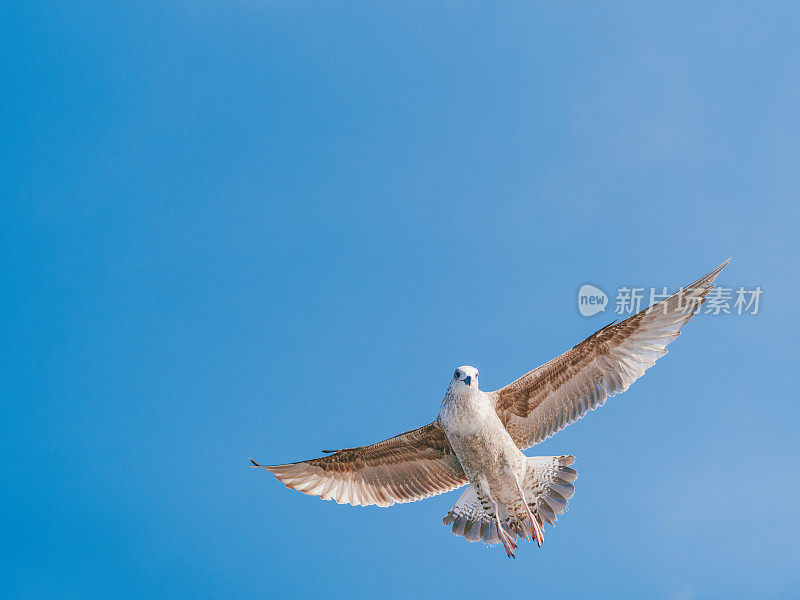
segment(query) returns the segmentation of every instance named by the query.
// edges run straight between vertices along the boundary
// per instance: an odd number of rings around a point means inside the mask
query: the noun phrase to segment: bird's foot
[[[543,530],[537,519],[535,518],[527,504],[525,504],[526,510],[527,510],[528,522],[531,536],[537,543],[540,548],[543,542]]]
[[[501,525],[498,518],[498,530],[499,536],[506,552],[508,557],[515,558],[516,541]]]
[[[511,536],[504,528],[499,517],[499,508],[497,504],[491,496],[489,496],[489,501],[493,504],[495,522],[498,530],[498,535],[503,545],[508,557],[515,558],[515,551],[516,547],[515,536]]]
[[[523,505],[527,513],[529,529],[531,537],[536,541],[538,546],[541,547],[543,542],[543,531],[541,526],[531,511],[526,499],[524,491],[518,479],[514,476],[514,480],[521,497]]]
[[[535,518],[531,516],[530,518],[531,528],[531,532],[533,537],[537,543],[539,548],[541,548],[543,541],[543,531],[541,526]]]

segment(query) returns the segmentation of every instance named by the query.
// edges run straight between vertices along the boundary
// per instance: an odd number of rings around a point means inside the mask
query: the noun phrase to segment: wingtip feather
[[[730,257],[700,280],[701,281],[705,280],[706,284],[709,285],[713,282],[725,266],[727,266],[731,261],[733,257]]]

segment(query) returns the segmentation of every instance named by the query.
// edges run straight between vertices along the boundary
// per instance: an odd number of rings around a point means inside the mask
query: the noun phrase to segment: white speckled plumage
[[[554,524],[557,515],[563,513],[574,490],[573,456],[527,457],[521,451],[536,444],[603,404],[608,397],[623,392],[665,353],[668,346],[701,305],[726,262],[672,296],[620,322],[606,326],[556,358],[493,393],[479,390],[477,369],[467,366],[457,368],[442,402],[439,417],[431,423],[374,444],[329,452],[327,456],[283,465],[263,466],[253,461],[253,466],[266,469],[292,489],[341,503],[385,506],[418,500],[471,484],[443,520],[458,536],[492,545],[502,542],[509,556],[514,556],[517,536],[535,539],[541,546],[544,523]]]
[[[510,557],[514,555],[514,543],[502,531],[517,533],[520,525],[529,522],[526,498],[519,488],[524,484],[527,467],[527,458],[519,449],[502,423],[495,410],[493,396],[478,389],[478,370],[470,366],[461,366],[455,372],[441,405],[439,420],[480,504],[490,520],[497,516],[496,524],[500,531],[491,530],[492,542],[496,532]],[[536,529],[541,527],[541,523],[530,522],[530,532],[536,539]]]

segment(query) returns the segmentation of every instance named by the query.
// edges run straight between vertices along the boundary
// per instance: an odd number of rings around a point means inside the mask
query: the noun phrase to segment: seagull
[[[668,351],[665,347],[677,338],[682,327],[698,312],[715,279],[731,259],[675,294],[624,320],[609,324],[559,356],[500,389],[488,392],[479,389],[479,371],[471,366],[459,366],[454,372],[435,421],[375,444],[324,452],[326,456],[288,464],[264,466],[251,459],[253,467],[267,469],[289,488],[343,504],[389,506],[423,499],[469,485],[442,521],[457,535],[492,546],[502,543],[508,557],[515,557],[517,538],[533,540],[542,547],[544,523],[554,525],[558,515],[565,511],[577,476],[572,455],[527,457],[522,451],[541,442],[605,403],[607,398],[623,392]]]

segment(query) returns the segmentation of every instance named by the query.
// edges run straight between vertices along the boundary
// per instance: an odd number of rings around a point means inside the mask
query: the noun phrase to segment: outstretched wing
[[[375,444],[339,450],[320,458],[277,466],[263,466],[251,460],[254,466],[267,469],[290,488],[312,495],[354,505],[367,505],[390,506],[396,503],[411,502],[453,490],[466,484],[467,479],[440,424],[435,421],[428,425],[409,431]]]
[[[686,324],[704,301],[712,283],[729,260],[677,293],[619,323],[613,323],[595,333],[560,356],[528,373],[505,387],[493,393],[496,411],[519,448],[524,449],[542,441],[603,404],[607,397],[623,392],[662,356],[667,353],[666,346],[679,336],[681,327]]]

